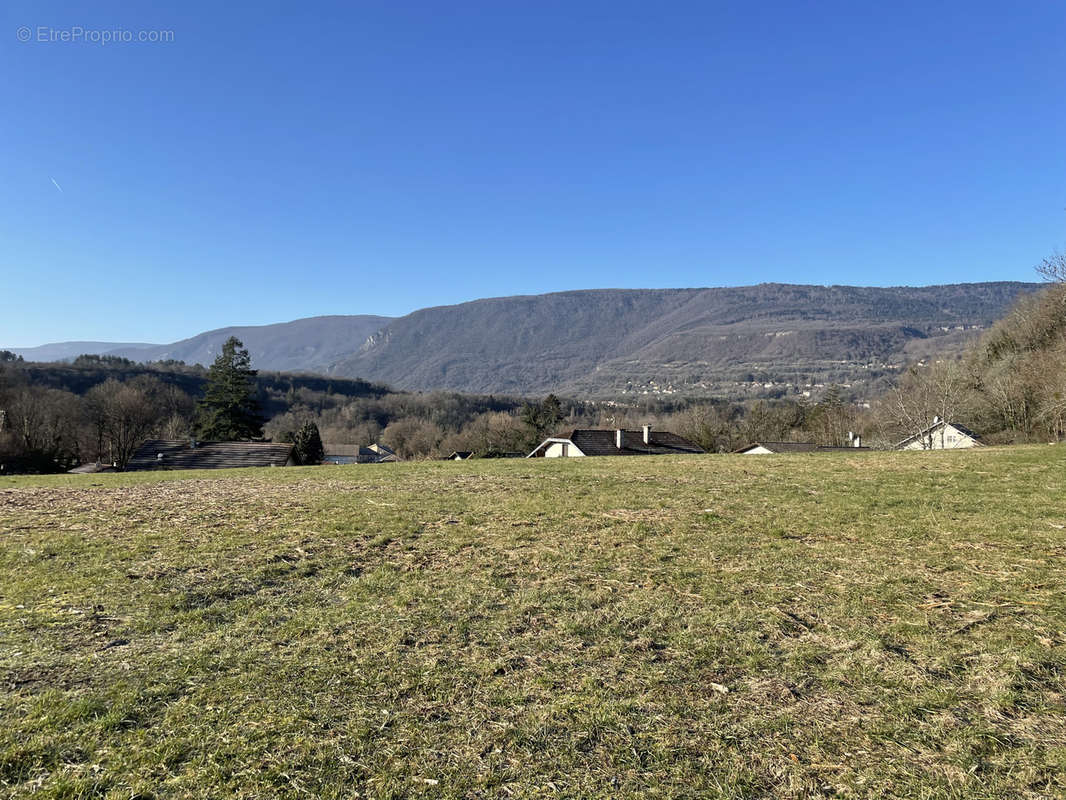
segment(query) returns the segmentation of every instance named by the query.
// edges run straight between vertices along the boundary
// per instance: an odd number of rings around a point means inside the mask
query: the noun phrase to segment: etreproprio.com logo
[[[145,43],[169,43],[174,41],[175,35],[173,30],[135,30],[116,28],[91,28],[80,26],[60,27],[42,26],[19,26],[16,31],[16,38],[19,42],[30,43],[79,43],[103,45],[112,44]]]

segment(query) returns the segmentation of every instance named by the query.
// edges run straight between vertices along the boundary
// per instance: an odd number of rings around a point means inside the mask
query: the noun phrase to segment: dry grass
[[[233,472],[0,479],[0,793],[16,797],[882,797],[1036,798],[1066,796],[1066,477],[1060,448],[1017,448],[976,452],[438,463]]]

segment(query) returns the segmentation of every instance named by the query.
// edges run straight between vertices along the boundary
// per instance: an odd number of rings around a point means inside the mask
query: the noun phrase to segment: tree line
[[[392,392],[385,387],[358,380],[275,373],[259,374],[251,365],[250,355],[239,340],[231,338],[210,368],[176,362],[139,364],[120,357],[83,355],[68,364],[34,364],[6,351],[0,353],[0,473],[64,471],[79,464],[97,462],[124,467],[142,441],[148,438],[226,440],[269,438],[293,442],[298,457],[311,464],[321,459],[322,445],[319,423],[334,442],[352,444],[389,443],[405,457],[424,457],[442,442],[440,431],[457,430],[478,416],[515,413],[522,407],[520,399],[441,393]]]
[[[230,339],[210,368],[174,363],[143,365],[112,356],[81,356],[68,366],[30,364],[11,353],[0,352],[0,471],[52,472],[95,460],[123,467],[141,442],[149,438],[222,440],[264,438],[293,442],[305,464],[318,461],[325,443],[357,444],[384,443],[405,459],[447,456],[451,451],[470,451],[487,457],[529,452],[546,437],[582,427],[635,429],[646,423],[684,435],[709,452],[729,452],[754,441],[812,441],[822,445],[847,446],[854,431],[875,447],[888,447],[928,427],[936,417],[964,423],[992,443],[1059,441],[1066,435],[1066,256],[1054,256],[1038,267],[1050,284],[1041,292],[1026,296],[963,356],[924,360],[904,368],[895,384],[870,404],[859,405],[846,387],[829,385],[818,399],[790,398],[750,401],[649,398],[631,402],[587,401],[550,396],[540,400],[443,392],[397,392],[368,382],[274,373],[258,374],[240,340]]]
[[[1057,254],[1044,260],[1036,269],[1049,284],[1041,291],[1025,296],[970,349],[957,358],[935,359],[909,366],[895,386],[879,399],[872,421],[883,435],[896,436],[915,435],[935,417],[951,421],[957,420],[980,433],[987,443],[1060,442],[1066,435],[1066,256]]]
[[[325,443],[357,444],[384,443],[404,459],[442,457],[453,451],[470,451],[484,457],[526,454],[545,438],[578,427],[636,427],[650,423],[682,433],[711,451],[728,451],[753,438],[784,438],[813,435],[825,440],[842,441],[854,415],[846,397],[832,388],[822,402],[809,406],[791,401],[764,401],[749,405],[723,401],[692,403],[651,398],[632,403],[594,402],[548,396],[539,402],[507,397],[465,395],[453,392],[391,392],[371,384],[257,374],[242,343],[231,338],[210,368],[152,364],[150,369],[116,357],[81,356],[72,366],[45,370],[0,353],[0,470],[9,471],[53,472],[96,461],[124,468],[140,443],[149,438],[223,440],[266,438],[294,443],[298,460],[312,464],[321,458]]]

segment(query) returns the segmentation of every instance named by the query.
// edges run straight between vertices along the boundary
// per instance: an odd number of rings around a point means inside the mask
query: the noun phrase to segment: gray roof
[[[742,453],[760,446],[774,453],[815,452],[868,450],[867,447],[826,446],[810,442],[776,442],[762,441],[749,444],[733,452]]]
[[[587,456],[613,455],[624,455],[701,454],[705,452],[702,448],[675,433],[651,430],[648,443],[644,443],[643,430],[622,430],[622,447],[618,448],[616,439],[617,431],[610,429],[574,429],[568,437],[559,437],[559,440],[568,440]],[[544,447],[543,443],[533,452],[535,453]]]
[[[392,449],[379,443],[374,443],[365,448],[377,456],[380,463],[393,462],[401,460]]]
[[[350,457],[360,455],[360,451],[364,449],[358,445],[350,444],[323,443],[323,449],[327,458],[331,456],[336,457]]]
[[[126,467],[127,471],[191,469],[210,469],[252,467],[283,466],[289,461],[293,445],[285,443],[259,442],[197,442],[194,448],[189,440],[148,440],[140,446]]]
[[[774,453],[799,452],[813,452],[818,449],[818,445],[812,442],[774,442],[765,441],[761,442],[753,442],[739,449],[734,452],[741,453],[757,447],[762,447]]]
[[[399,461],[399,459],[391,449],[381,444],[373,444],[366,446],[348,444],[324,443],[323,447],[325,455],[324,461],[328,462],[332,459],[346,458],[353,458],[358,463],[381,463]]]

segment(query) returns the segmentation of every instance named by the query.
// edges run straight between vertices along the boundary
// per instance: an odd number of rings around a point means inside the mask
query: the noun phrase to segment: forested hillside
[[[1024,297],[1003,320],[996,324],[971,355],[968,365],[973,390],[974,418],[977,424],[1007,440],[1027,441],[1038,440],[1059,441],[1066,433],[1066,282],[1066,260],[1058,258],[1045,261],[1044,272],[1053,282],[1040,293]]]
[[[1058,256],[1046,259],[1038,270],[1050,281],[1037,292],[1024,294],[993,326],[961,353],[940,352],[911,362],[895,383],[880,396],[870,420],[885,442],[920,432],[935,417],[963,423],[981,435],[986,443],[1055,442],[1066,436],[1066,258]]]
[[[925,287],[831,287],[772,284],[734,288],[666,290],[604,290],[492,299],[419,311],[397,320],[366,342],[358,353],[334,366],[334,374],[362,376],[405,388],[445,388],[465,391],[540,394],[554,391],[576,396],[611,398],[639,395],[747,398],[792,396],[830,383],[853,384],[872,394],[888,386],[905,363],[925,352],[959,352],[1034,285],[1007,282]]]
[[[435,390],[540,396],[552,392],[579,397],[607,399],[637,396],[750,398],[798,396],[833,383],[850,384],[870,396],[891,385],[903,365],[927,355],[962,352],[982,331],[999,319],[1019,296],[1036,288],[1034,284],[1000,282],[921,287],[867,287],[770,284],[736,288],[578,291],[542,295],[496,298],[419,310],[398,319],[370,316],[315,317],[282,324],[220,329],[169,345],[117,345],[76,343],[15,350],[29,360],[68,358],[87,352],[107,353],[140,361],[176,360],[208,365],[231,334],[243,340],[260,369],[313,372],[366,379],[409,390]]]

